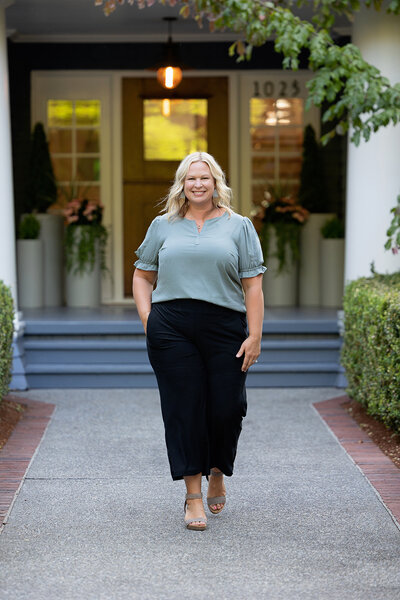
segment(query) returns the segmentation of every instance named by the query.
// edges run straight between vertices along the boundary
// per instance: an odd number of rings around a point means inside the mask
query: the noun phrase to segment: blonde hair
[[[176,172],[174,181],[165,200],[165,205],[161,212],[166,212],[169,219],[179,217],[184,217],[189,207],[189,203],[186,197],[181,197],[184,190],[184,182],[190,167],[193,162],[203,162],[207,164],[215,181],[215,188],[219,197],[212,197],[212,202],[216,208],[220,207],[225,209],[230,215],[234,212],[231,206],[231,202],[233,197],[232,191],[226,184],[225,176],[221,168],[214,158],[209,154],[205,152],[197,152],[187,155],[181,162]]]

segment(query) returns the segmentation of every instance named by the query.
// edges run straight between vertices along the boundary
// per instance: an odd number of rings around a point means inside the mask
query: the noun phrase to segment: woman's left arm
[[[246,278],[241,279],[242,286],[245,294],[245,300],[247,315],[249,335],[242,344],[236,356],[240,357],[244,354],[242,367],[242,371],[247,371],[250,366],[256,361],[261,352],[261,345],[262,331],[264,312],[264,300],[262,288],[262,273],[254,277]]]

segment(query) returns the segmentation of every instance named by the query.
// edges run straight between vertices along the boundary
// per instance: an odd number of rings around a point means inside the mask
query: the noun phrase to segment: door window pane
[[[48,134],[49,147],[50,153],[72,153],[72,133],[71,129],[49,129]]]
[[[87,181],[85,182],[94,181],[98,181],[100,176],[100,166],[98,158],[78,158],[77,160],[76,179],[79,181]]]
[[[145,99],[143,103],[144,151],[144,159],[148,161],[181,161],[187,154],[197,151],[207,151],[207,99]]]
[[[73,101],[57,100],[48,100],[48,127],[71,127],[73,122]]]
[[[303,125],[303,98],[257,98],[250,99],[250,123],[252,178],[252,199],[254,204],[259,204],[263,197],[263,193],[270,187],[282,186],[293,192],[298,188],[302,161]]]
[[[76,147],[77,153],[99,153],[99,129],[76,129]]]
[[[65,158],[53,156],[52,161],[54,173],[55,177],[57,181],[71,181],[72,177],[72,158]]]
[[[75,101],[75,106],[76,126],[87,126],[91,127],[95,126],[99,126],[100,122],[100,101],[96,100],[87,100],[83,101]]]
[[[275,159],[273,155],[267,157],[253,156],[252,161],[252,174],[253,178],[266,178],[264,177],[274,178],[275,168]]]
[[[52,99],[47,102],[47,121],[49,146],[55,174],[59,188],[63,192],[59,196],[59,204],[63,205],[71,194],[77,194],[81,197],[100,201],[100,185],[101,177],[100,166],[101,162],[100,147],[100,132],[101,104],[99,100],[72,100]]]

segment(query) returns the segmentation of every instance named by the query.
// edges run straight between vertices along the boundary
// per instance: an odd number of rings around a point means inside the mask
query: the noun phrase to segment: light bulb
[[[167,66],[162,68],[158,69],[157,74],[157,79],[162,86],[167,89],[173,89],[178,86],[182,79],[182,70],[178,67]]]

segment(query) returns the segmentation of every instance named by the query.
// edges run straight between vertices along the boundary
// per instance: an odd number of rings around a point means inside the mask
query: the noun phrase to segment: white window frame
[[[111,74],[105,74],[91,73],[89,77],[86,72],[58,72],[34,71],[31,78],[32,91],[31,104],[31,119],[32,127],[39,121],[43,123],[47,132],[47,100],[101,100],[100,132],[100,187],[101,201],[104,206],[104,212],[103,223],[109,232],[109,240],[106,257],[107,266],[112,272],[113,242],[113,205],[111,192],[112,186],[111,151]],[[112,278],[105,276],[102,280],[101,302],[106,303],[112,300],[114,294]]]
[[[241,208],[242,214],[250,216],[253,207],[252,198],[251,156],[252,158],[250,127],[250,101],[251,97],[270,98],[298,97],[307,100],[308,94],[306,83],[312,78],[312,73],[305,71],[294,72],[281,70],[252,71],[240,74],[240,98],[239,102],[240,108],[240,170],[241,174],[240,183],[240,195],[242,199]],[[304,117],[303,126],[310,124],[314,127],[318,138],[320,133],[320,110],[313,106],[308,111],[304,111]],[[260,93],[257,97],[254,92]]]

